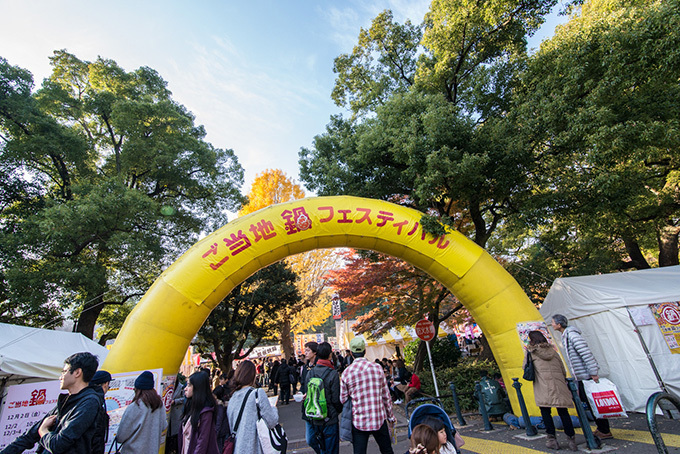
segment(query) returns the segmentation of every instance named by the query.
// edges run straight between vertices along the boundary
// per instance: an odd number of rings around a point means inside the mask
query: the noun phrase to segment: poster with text
[[[109,449],[115,438],[119,424],[127,406],[133,401],[135,393],[134,390],[134,383],[136,379],[143,371],[112,374],[112,379],[109,390],[106,394],[105,401],[108,414],[110,419],[109,424],[109,434],[105,452],[109,452]],[[154,376],[155,389],[161,397],[163,395],[161,387],[162,379],[162,369],[149,370]],[[163,441],[166,437],[162,437]]]
[[[529,322],[523,322],[517,323],[517,331],[520,338],[524,347],[528,347],[529,343],[529,332],[534,331],[540,331],[546,338],[551,345],[555,348],[555,344],[552,337],[549,332],[545,322],[541,321],[531,321]]]
[[[663,336],[671,352],[675,354],[680,353],[680,304],[677,302],[666,302],[668,303],[653,304],[649,306],[652,311]]]
[[[37,422],[43,418],[45,414],[55,407],[58,397],[61,392],[59,379],[58,380],[15,385],[9,387],[1,409],[0,420],[0,451],[29,429]],[[33,449],[24,451],[26,453],[36,453],[37,445]]]

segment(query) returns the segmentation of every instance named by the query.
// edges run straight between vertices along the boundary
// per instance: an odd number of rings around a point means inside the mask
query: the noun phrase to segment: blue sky
[[[384,9],[391,9],[396,20],[420,23],[431,1],[377,0],[373,1],[343,0],[193,1],[132,1],[100,2],[89,0],[0,0],[0,12],[3,18],[0,28],[0,56],[32,72],[38,87],[50,71],[48,58],[54,49],[65,49],[83,60],[93,60],[100,56],[114,60],[128,71],[144,66],[154,68],[166,80],[175,100],[182,104],[196,116],[196,123],[204,125],[208,134],[206,139],[216,147],[233,149],[246,172],[245,194],[256,174],[268,168],[278,168],[298,180],[298,149],[310,146],[314,136],[323,133],[331,115],[344,112],[329,99],[334,82],[333,61],[338,54],[351,52],[361,27],[368,28],[373,18]],[[543,38],[552,36],[555,24],[566,19],[553,16],[529,44],[536,48]]]

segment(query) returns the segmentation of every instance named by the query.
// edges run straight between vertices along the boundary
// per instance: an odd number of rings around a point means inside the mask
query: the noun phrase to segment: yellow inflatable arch
[[[505,383],[511,385],[511,378],[522,376],[523,348],[515,326],[518,322],[541,321],[542,317],[513,278],[487,253],[457,231],[438,238],[425,233],[419,223],[422,213],[384,201],[345,196],[308,198],[271,206],[234,220],[197,243],[165,271],[150,288],[126,320],[102,367],[113,373],[136,370],[162,368],[165,374],[175,374],[191,341],[210,313],[235,286],[260,269],[291,255],[319,248],[348,247],[373,250],[401,258],[429,274],[448,288],[466,307],[485,334],[499,364]],[[536,413],[531,386],[523,386],[523,392],[531,413]],[[515,393],[509,389],[514,408],[518,408]]]

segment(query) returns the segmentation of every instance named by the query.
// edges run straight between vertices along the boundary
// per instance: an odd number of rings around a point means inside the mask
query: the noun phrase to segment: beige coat
[[[556,407],[574,408],[572,396],[566,381],[566,372],[562,361],[559,355],[549,343],[541,343],[537,345],[529,345],[529,351],[531,352],[534,363],[535,372],[534,391],[535,402],[538,407]]]

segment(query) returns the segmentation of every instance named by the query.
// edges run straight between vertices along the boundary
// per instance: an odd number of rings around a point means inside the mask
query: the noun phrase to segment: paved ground
[[[546,449],[544,432],[539,430],[539,437],[528,440],[517,438],[526,434],[524,430],[509,430],[505,423],[493,423],[494,431],[484,431],[481,419],[473,416],[466,418],[467,426],[456,426],[467,444],[462,448],[463,453],[482,453],[486,454],[499,453],[523,453],[530,454],[534,453],[555,452]],[[627,419],[617,419],[610,422],[615,439],[605,441],[601,450],[591,451],[595,453],[613,451],[638,454],[654,454],[658,452],[647,426],[645,415],[632,413]],[[289,439],[289,454],[313,454],[304,439],[305,427],[301,418],[300,404],[292,401],[288,406],[279,406],[280,420],[286,431]],[[680,453],[680,421],[657,417],[657,423],[669,453]],[[395,411],[398,420],[397,425],[398,442],[393,447],[395,454],[403,454],[408,450],[409,444],[407,437],[407,421],[403,408],[398,406]],[[584,436],[577,430],[577,442],[581,451],[588,452]],[[352,454],[352,445],[341,441],[340,454]],[[379,453],[377,446],[372,439],[368,450],[369,454]],[[557,441],[566,443],[566,436],[558,430]]]

